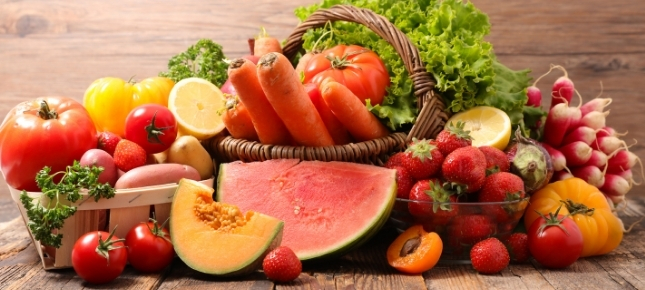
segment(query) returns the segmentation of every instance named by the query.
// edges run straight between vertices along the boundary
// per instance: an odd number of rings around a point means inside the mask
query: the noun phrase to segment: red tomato
[[[123,271],[128,260],[127,253],[123,240],[113,235],[114,232],[110,233],[102,231],[93,231],[85,234],[78,239],[74,245],[72,251],[72,265],[77,274],[83,279],[88,282],[96,284],[101,284],[109,282],[117,278]]]
[[[46,166],[51,167],[51,173],[64,171],[67,166],[72,165],[74,160],[79,160],[86,151],[97,147],[97,136],[95,126],[87,111],[79,101],[65,97],[42,97],[29,101],[23,102],[14,107],[6,116],[0,128],[0,167],[7,183],[14,188],[21,190],[34,191],[39,191],[35,181],[36,174]]]
[[[381,104],[386,93],[386,89],[390,82],[389,74],[383,62],[377,54],[365,48],[355,45],[338,45],[330,49],[326,50],[319,54],[315,54],[307,63],[304,69],[304,83],[312,82],[320,85],[324,79],[330,77],[349,88],[355,95],[365,102],[368,98],[372,105]]]
[[[128,255],[129,263],[137,270],[148,273],[160,271],[170,264],[175,254],[173,246],[171,242],[168,230],[159,225],[156,221],[146,223],[142,222],[133,227],[127,234],[125,240],[125,244],[128,249]]]
[[[527,230],[529,251],[536,261],[548,268],[564,268],[569,266],[575,262],[581,255],[583,247],[583,239],[582,234],[578,226],[571,218],[561,215],[549,213],[549,216],[543,216],[535,220]]]
[[[164,106],[156,104],[146,104],[134,108],[127,116],[125,124],[125,138],[140,145],[148,154],[152,154],[162,152],[169,148],[176,138],[178,129],[176,119],[170,110]]]

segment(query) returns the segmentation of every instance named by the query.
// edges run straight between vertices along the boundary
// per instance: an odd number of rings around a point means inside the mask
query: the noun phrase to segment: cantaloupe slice
[[[182,179],[179,183],[172,202],[170,216],[170,236],[177,255],[190,267],[202,273],[225,276],[234,276],[246,274],[259,269],[265,255],[281,243],[284,222],[276,218],[252,211],[242,213],[236,206],[213,201],[212,196],[215,189],[192,180]]]

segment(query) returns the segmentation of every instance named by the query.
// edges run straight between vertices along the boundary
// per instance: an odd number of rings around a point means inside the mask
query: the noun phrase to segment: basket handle
[[[329,21],[347,21],[364,25],[391,44],[402,58],[406,68],[413,82],[415,96],[417,97],[417,105],[419,112],[417,119],[407,137],[408,142],[414,137],[419,138],[434,138],[441,130],[449,117],[445,109],[445,105],[438,94],[434,91],[435,81],[427,71],[419,55],[418,49],[411,43],[405,34],[384,17],[368,9],[359,8],[351,5],[335,5],[327,9],[319,9],[308,17],[304,22],[300,23],[288,38],[283,48],[283,52],[290,60],[301,50],[303,43],[302,37],[308,29],[323,27]]]

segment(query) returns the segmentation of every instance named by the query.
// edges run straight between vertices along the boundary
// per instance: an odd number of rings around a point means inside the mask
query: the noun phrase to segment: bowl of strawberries
[[[512,234],[527,208],[529,199],[523,179],[510,171],[511,165],[506,153],[501,149],[491,146],[474,146],[467,140],[462,140],[453,134],[445,139],[440,133],[434,140],[413,140],[405,151],[393,154],[383,166],[397,170],[397,196],[394,207],[389,218],[389,223],[401,233],[413,225],[421,224],[426,231],[436,232],[442,239],[443,249],[440,261],[444,263],[470,263],[470,248],[478,242],[493,236],[504,242]]]

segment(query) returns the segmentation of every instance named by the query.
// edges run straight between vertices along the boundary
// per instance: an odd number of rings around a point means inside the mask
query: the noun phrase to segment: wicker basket
[[[259,142],[237,139],[230,136],[218,136],[206,141],[206,145],[215,159],[221,162],[228,162],[237,160],[248,161],[262,161],[270,159],[293,158],[303,160],[342,161],[371,164],[382,165],[389,155],[404,148],[405,143],[413,138],[434,138],[443,127],[449,116],[440,97],[434,90],[435,81],[427,71],[419,55],[418,50],[403,33],[385,18],[369,10],[347,5],[336,5],[328,9],[320,9],[299,25],[289,37],[283,49],[285,56],[291,59],[302,49],[302,36],[308,29],[322,27],[329,21],[345,21],[358,23],[366,26],[391,44],[402,58],[413,82],[419,113],[416,121],[409,133],[396,132],[386,137],[357,143],[324,147],[289,146],[261,144]]]
[[[116,236],[124,238],[128,230],[140,222],[145,222],[154,214],[158,221],[163,222],[169,217],[171,201],[177,187],[176,183],[163,185],[143,187],[132,189],[117,190],[115,196],[110,199],[100,199],[97,203],[85,194],[75,205],[77,209],[76,213],[65,221],[64,225],[58,232],[63,234],[61,247],[57,248],[42,245],[39,241],[35,240],[29,231],[32,240],[41,259],[43,267],[46,270],[72,267],[71,258],[72,249],[77,239],[87,232],[99,230],[107,231],[118,225],[115,231]],[[17,205],[26,226],[29,219],[25,209],[20,200],[21,191],[8,186],[13,200]],[[29,197],[38,198],[43,194],[39,192],[28,192]],[[213,187],[214,178],[200,182]]]

